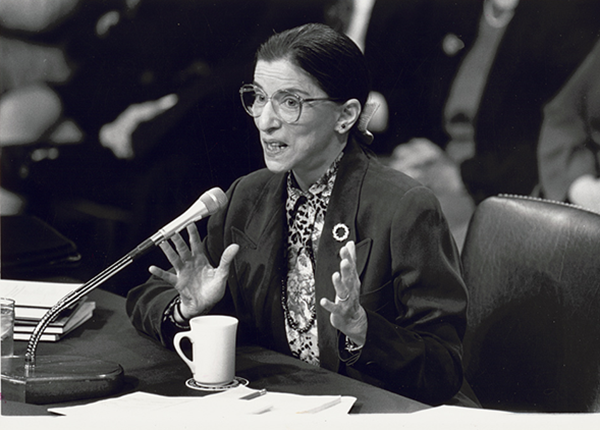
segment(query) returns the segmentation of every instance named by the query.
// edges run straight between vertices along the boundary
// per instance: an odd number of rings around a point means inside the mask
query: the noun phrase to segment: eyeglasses
[[[246,84],[241,87],[239,91],[242,104],[246,112],[251,116],[255,118],[260,116],[268,102],[271,101],[273,109],[277,116],[287,123],[293,123],[299,120],[302,112],[302,108],[305,103],[320,101],[339,101],[338,99],[326,98],[303,98],[293,93],[283,90],[278,90],[271,96],[267,96],[265,92],[258,87],[252,84]]]

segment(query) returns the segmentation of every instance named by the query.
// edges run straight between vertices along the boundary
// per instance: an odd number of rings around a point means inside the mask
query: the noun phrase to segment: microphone
[[[223,191],[219,188],[215,187],[206,192],[185,212],[177,218],[162,228],[150,238],[156,245],[169,238],[174,234],[178,232],[190,224],[212,215],[224,208],[228,201],[227,197]]]
[[[153,247],[158,245],[180,231],[188,225],[192,223],[214,214],[223,208],[227,204],[228,200],[224,192],[220,188],[216,187],[207,191],[186,211],[174,220],[166,225],[149,238],[144,241],[128,254],[130,258],[134,259],[144,254]]]
[[[35,353],[43,331],[63,310],[69,307],[138,258],[183,229],[188,225],[214,214],[226,206],[228,200],[224,192],[219,188],[213,188],[206,192],[184,213],[166,225],[108,268],[62,298],[43,316],[34,329],[29,340],[25,356],[2,357],[2,397],[30,403],[49,403],[88,398],[112,394],[119,390],[123,383],[123,369],[119,364],[80,357],[45,357],[37,363]]]

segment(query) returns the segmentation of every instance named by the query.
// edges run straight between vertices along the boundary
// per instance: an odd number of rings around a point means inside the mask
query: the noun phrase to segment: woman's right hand
[[[179,291],[181,300],[180,313],[183,318],[189,319],[202,314],[209,310],[221,300],[224,295],[230,265],[239,249],[239,245],[233,244],[227,247],[223,253],[218,267],[214,269],[203,252],[200,237],[196,227],[194,222],[186,227],[191,241],[189,247],[178,232],[171,239],[175,246],[175,250],[168,241],[164,241],[159,245],[174,269],[175,273],[163,270],[155,266],[149,268],[150,273],[167,282]]]

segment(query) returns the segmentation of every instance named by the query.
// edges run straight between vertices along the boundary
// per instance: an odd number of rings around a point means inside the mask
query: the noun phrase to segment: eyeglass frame
[[[251,117],[256,118],[260,117],[263,114],[261,109],[261,114],[255,115],[250,112],[244,102],[244,93],[246,89],[251,89],[256,92],[261,92],[266,96],[267,100],[262,108],[264,110],[267,104],[272,101],[275,96],[280,93],[288,94],[299,101],[299,106],[297,118],[293,121],[289,121],[283,118],[279,112],[279,104],[272,104],[274,111],[279,118],[286,123],[291,124],[297,122],[301,116],[304,103],[308,103],[318,101],[330,101],[339,103],[343,99],[335,98],[304,98],[294,93],[284,89],[277,90],[270,96],[258,86],[254,84],[243,84],[239,91],[241,102],[244,109]]]

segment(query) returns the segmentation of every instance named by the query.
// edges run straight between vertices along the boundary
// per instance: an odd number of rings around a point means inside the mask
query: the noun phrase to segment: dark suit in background
[[[475,135],[475,156],[461,164],[463,182],[476,201],[501,192],[507,193],[530,194],[537,183],[536,148],[544,104],[556,93],[591,49],[598,36],[600,27],[600,3],[592,0],[557,1],[537,0],[521,0],[507,27],[488,76],[474,123]],[[438,0],[412,0],[406,1],[378,0],[374,7],[368,32],[365,53],[371,64],[374,76],[374,89],[385,95],[390,107],[390,121],[388,130],[377,138],[373,150],[389,154],[396,145],[406,142],[413,137],[425,137],[444,148],[449,139],[444,128],[443,110],[455,75],[462,60],[475,41],[483,4],[483,0],[464,0],[453,2]],[[456,43],[449,47],[447,43],[449,37]]]
[[[541,192],[545,198],[561,201],[569,201],[569,191],[573,182],[585,175],[598,179],[600,175],[600,42],[598,42],[585,61],[561,91],[544,109],[545,116],[538,149]],[[595,208],[600,207],[600,202],[597,202]]]
[[[26,164],[28,176],[20,175],[20,157],[4,157],[15,173],[4,180],[9,169],[3,169],[3,184],[28,197],[28,211],[47,221],[76,242],[82,251],[85,280],[113,262],[189,207],[207,189],[217,186],[226,189],[235,179],[264,165],[255,127],[240,105],[238,88],[252,76],[254,55],[259,45],[272,34],[309,22],[324,21],[325,8],[322,0],[285,1],[265,0],[190,1],[186,0],[142,0],[132,9],[127,8],[125,0],[81,1],[72,15],[43,36],[43,41],[62,45],[73,66],[72,80],[54,87],[62,100],[64,117],[74,120],[83,132],[83,139],[77,144],[59,147],[59,158]],[[103,125],[113,121],[130,105],[157,99],[171,93],[177,94],[178,102],[173,108],[138,127],[132,135],[134,158],[125,160],[118,159],[99,143],[98,132]],[[128,286],[143,282],[147,275],[146,264],[128,270],[127,275],[138,273],[136,281],[114,279],[114,290],[124,294]],[[65,216],[65,204],[73,201],[91,206],[91,216],[78,214]],[[112,220],[98,219],[105,208],[117,208],[126,220],[112,228]],[[119,17],[101,32],[97,29],[107,16]],[[110,232],[98,235],[95,224],[110,224]]]

